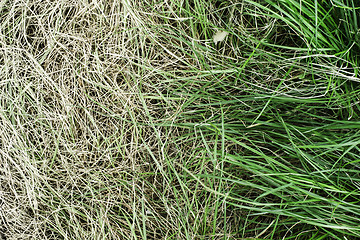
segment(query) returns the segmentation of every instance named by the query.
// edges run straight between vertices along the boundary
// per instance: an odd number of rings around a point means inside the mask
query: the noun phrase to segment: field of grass
[[[360,1],[351,0],[93,0],[0,0],[0,239],[66,239],[70,240],[131,239],[194,239],[198,240],[235,239],[343,239],[360,239]],[[220,34],[226,37],[220,41],[214,38]]]

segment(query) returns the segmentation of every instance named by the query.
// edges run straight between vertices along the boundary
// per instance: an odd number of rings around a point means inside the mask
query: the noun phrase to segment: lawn
[[[173,239],[206,240],[229,239],[314,239],[360,240],[360,0],[91,0],[1,0],[0,5],[0,239],[130,240]]]

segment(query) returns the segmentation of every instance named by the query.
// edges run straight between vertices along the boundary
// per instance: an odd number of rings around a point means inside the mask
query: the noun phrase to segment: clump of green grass
[[[191,0],[176,1],[86,1],[70,2],[4,1],[0,5],[0,76],[1,138],[0,142],[1,174],[0,198],[1,234],[8,239],[338,239],[359,238],[359,156],[359,55],[359,5],[353,1],[296,1],[246,0],[240,2]],[[214,44],[213,35],[220,31],[228,32],[226,38]]]

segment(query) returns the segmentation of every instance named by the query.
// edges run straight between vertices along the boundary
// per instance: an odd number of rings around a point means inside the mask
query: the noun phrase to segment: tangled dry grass
[[[175,179],[169,179],[166,162],[168,157],[175,154],[177,150],[166,142],[169,135],[179,135],[176,129],[156,127],[153,123],[160,119],[173,119],[181,103],[177,100],[164,100],[164,89],[168,82],[159,73],[182,67],[187,58],[184,53],[164,40],[166,33],[157,31],[157,15],[149,7],[171,9],[170,3],[164,2],[153,5],[146,1],[10,1],[1,1],[1,34],[0,38],[1,80],[1,174],[1,232],[8,239],[128,239],[164,239],[175,234],[178,238],[195,237],[192,227],[181,225],[188,221],[189,225],[202,214],[201,202],[194,200],[190,193]],[[172,16],[173,21],[179,21],[178,16]],[[182,228],[190,232],[177,231]]]

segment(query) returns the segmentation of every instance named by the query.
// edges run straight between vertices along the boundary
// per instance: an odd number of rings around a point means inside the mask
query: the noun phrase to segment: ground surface
[[[360,122],[359,92],[360,12],[358,1],[342,0],[325,1],[309,0],[241,0],[229,1],[181,0],[165,1],[95,0],[91,1],[1,0],[0,5],[0,231],[3,239],[260,239],[359,239],[360,233],[359,216],[360,166],[359,162]]]

